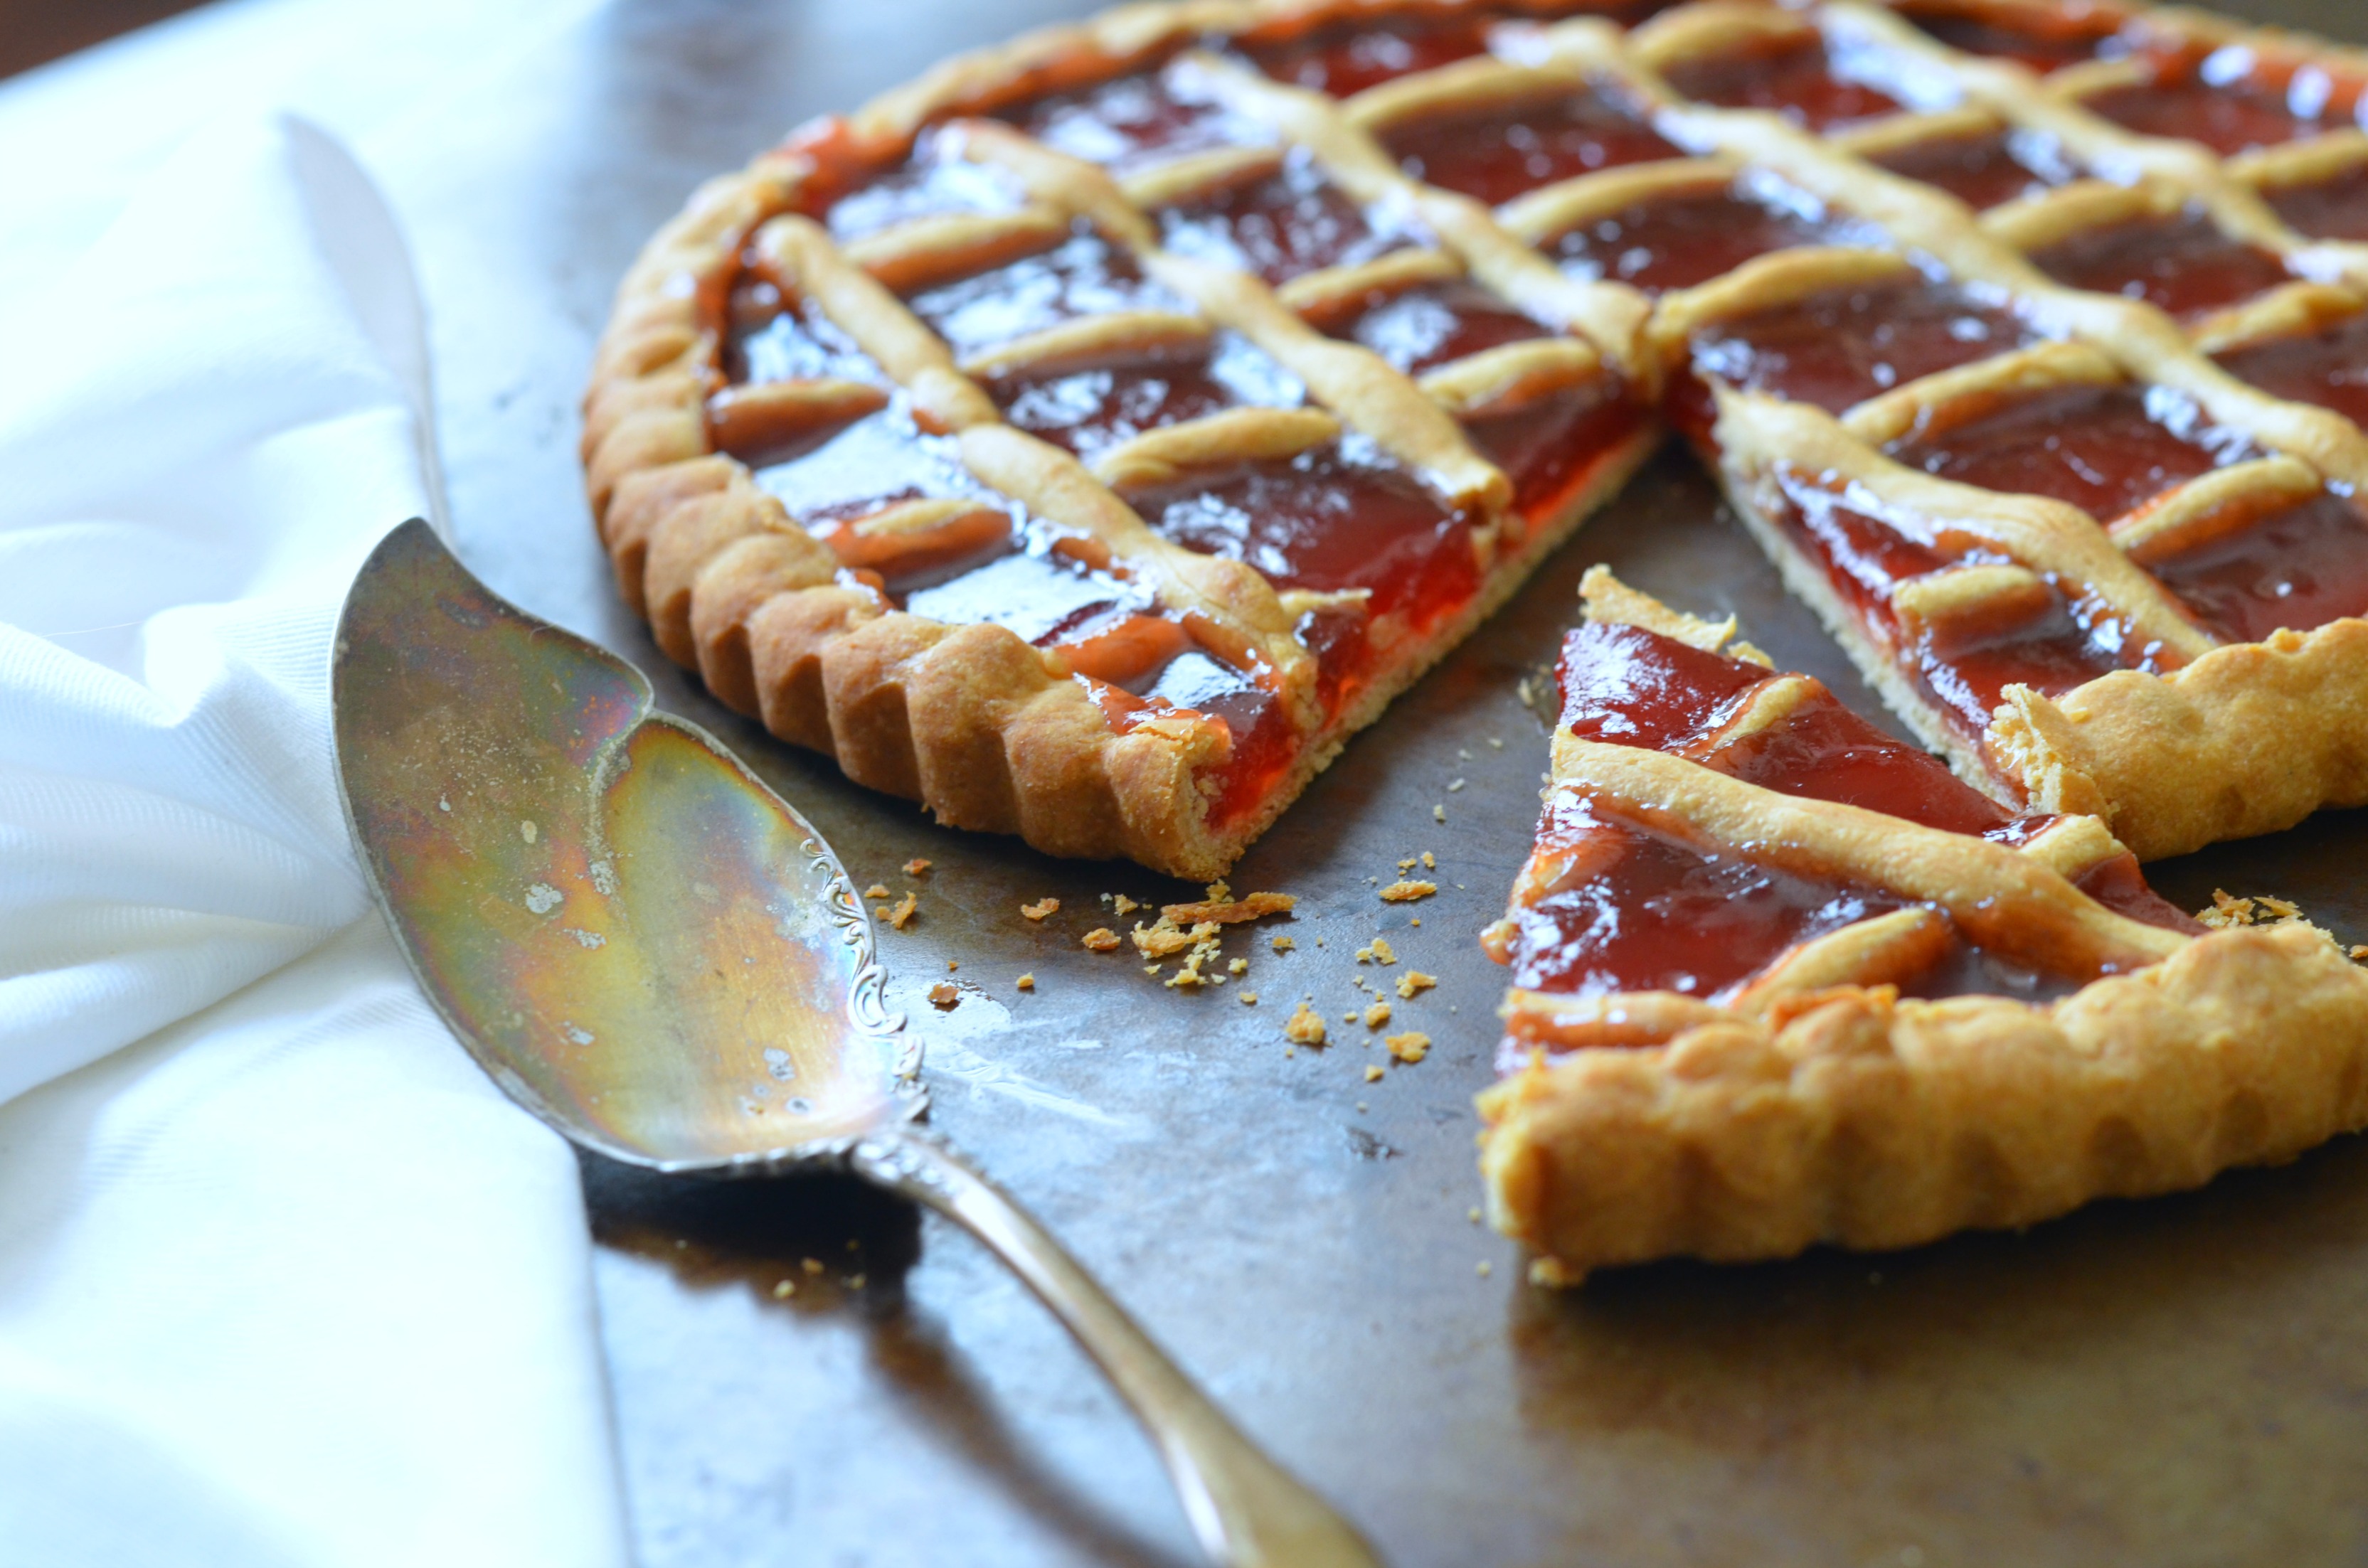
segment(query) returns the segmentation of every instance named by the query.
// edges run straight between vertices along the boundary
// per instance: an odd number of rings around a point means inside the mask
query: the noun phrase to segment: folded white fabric
[[[62,290],[0,324],[9,371],[0,386],[0,1554],[6,1564],[600,1564],[624,1561],[575,1168],[563,1143],[499,1097],[426,1008],[367,900],[336,802],[329,742],[327,648],[345,587],[375,540],[404,517],[438,510],[421,319],[400,236],[365,176],[328,137],[279,118],[211,131],[158,172]]]

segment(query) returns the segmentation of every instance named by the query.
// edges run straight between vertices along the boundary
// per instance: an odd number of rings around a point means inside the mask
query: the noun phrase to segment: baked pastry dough
[[[1539,1250],[1541,1278],[1570,1282],[1595,1267],[1682,1254],[1725,1260],[1787,1256],[1817,1242],[1872,1248],[1916,1244],[1964,1227],[2025,1225],[2097,1198],[2194,1187],[2229,1165],[2281,1160],[2368,1120],[2368,974],[2305,923],[2205,931],[2148,892],[2128,852],[2094,816],[2010,816],[1928,756],[1858,720],[1813,678],[1773,673],[1730,643],[1734,630],[1671,611],[1595,569],[1586,583],[1589,625],[1569,637],[1562,667],[1565,703],[1538,844],[1489,945],[1517,972],[1505,1006],[1504,1082],[1483,1096],[1484,1162],[1494,1223]]]
[[[1500,600],[1647,455],[1662,412],[1711,460],[1754,533],[1904,718],[1977,787],[2013,807],[2093,813],[2143,858],[2286,825],[2320,805],[2368,801],[2368,532],[2353,496],[2367,476],[2368,134],[2355,129],[2362,57],[2320,41],[2108,0],[1844,0],[1792,7],[1725,0],[1190,0],[1125,6],[948,63],[847,117],[822,119],[699,194],[629,273],[597,358],[583,439],[590,499],[626,597],[722,699],[951,823],[1203,879],[1220,872],[1360,728]]]

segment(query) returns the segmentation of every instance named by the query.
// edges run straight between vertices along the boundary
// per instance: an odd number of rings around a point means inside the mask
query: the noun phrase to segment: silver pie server
[[[885,1006],[871,919],[821,835],[701,729],[653,710],[648,682],[627,663],[499,599],[466,572],[423,522],[410,521],[381,541],[348,593],[334,649],[333,692],[340,791],[374,892],[420,984],[462,1043],[507,1095],[571,1140],[609,1158],[660,1172],[754,1176],[822,1166],[848,1170],[948,1216],[1013,1267],[1108,1374],[1161,1451],[1196,1534],[1213,1562],[1243,1568],[1373,1568],[1378,1560],[1351,1527],[1236,1429],[1046,1231],[945,1143],[917,1124],[919,1051]]]

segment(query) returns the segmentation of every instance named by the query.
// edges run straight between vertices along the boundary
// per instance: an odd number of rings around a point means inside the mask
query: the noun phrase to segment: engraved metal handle
[[[1233,1425],[1062,1246],[1021,1208],[941,1142],[916,1131],[903,1131],[864,1138],[850,1153],[849,1165],[857,1174],[934,1210],[959,1223],[1018,1273],[1107,1374],[1160,1450],[1197,1537],[1212,1560],[1229,1568],[1380,1568],[1379,1559],[1354,1529],[1309,1489],[1269,1458]]]

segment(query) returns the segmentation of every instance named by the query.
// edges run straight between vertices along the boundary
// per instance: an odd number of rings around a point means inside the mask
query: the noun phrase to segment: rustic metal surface
[[[615,600],[575,487],[574,401],[619,273],[699,180],[815,109],[848,105],[951,51],[1084,6],[1057,0],[629,0],[527,58],[460,72],[451,100],[376,162],[414,236],[434,318],[446,460],[461,551],[493,587],[640,662],[665,705],[714,728],[831,837],[858,881],[920,892],[918,922],[883,939],[893,1000],[931,1042],[929,1074],[940,1121],[1068,1240],[1245,1425],[1326,1492],[1400,1564],[2357,1563],[2368,1559],[2368,1140],[2344,1140],[2293,1166],[2224,1178],[2202,1194],[2100,1206],[2022,1234],[1749,1268],[1675,1265],[1608,1274],[1568,1294],[1525,1286],[1515,1251],[1465,1218],[1478,1196],[1469,1095],[1487,1079],[1497,975],[1473,933],[1495,914],[1529,840],[1546,733],[1515,685],[1550,657],[1583,566],[1599,558],[1675,603],[1736,611],[1780,662],[1820,676],[1873,711],[1862,688],[1682,459],[1664,457],[1481,633],[1353,744],[1233,879],[1302,895],[1299,917],[1228,938],[1247,976],[1196,996],[1165,989],[1125,957],[1083,951],[1076,936],[1105,920],[1102,892],[1172,898],[1181,891],[1127,865],[1076,865],[937,828],[723,712],[665,664]],[[1149,1449],[1058,1329],[975,1248],[937,1222],[849,1184],[727,1187],[587,1168],[617,1426],[642,1558],[647,1564],[1179,1563],[1190,1540]],[[2368,813],[2154,869],[2164,890],[2191,906],[2219,886],[2298,898],[2351,939],[2368,939]],[[1440,988],[1406,1005],[1392,1028],[1418,1028],[1438,1042],[1429,1061],[1364,1081],[1381,1049],[1340,1020],[1352,985],[1419,966]],[[1438,854],[1440,896],[1393,909],[1372,897],[1398,859]],[[2342,34],[2361,31],[2349,0],[2281,0],[2246,12]],[[1335,1022],[1332,1049],[1285,1055],[1281,1023],[1311,994]],[[1376,976],[1353,952],[1386,932],[1402,964]],[[920,994],[958,961],[962,1000],[950,1014]],[[1046,894],[1063,910],[1038,926],[1018,915]],[[1280,957],[1267,938],[1288,928],[1299,950]],[[936,863],[924,881],[898,869],[915,856]]]

